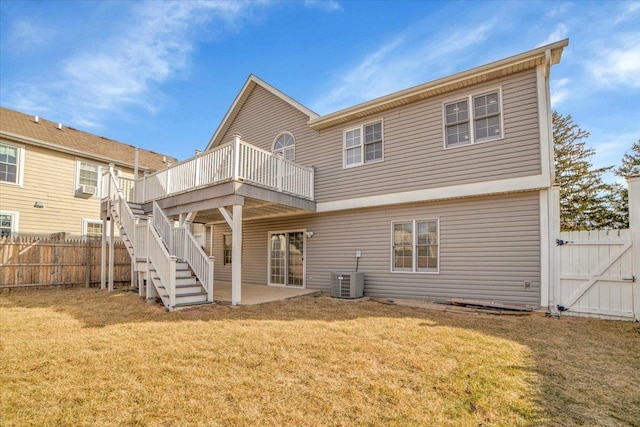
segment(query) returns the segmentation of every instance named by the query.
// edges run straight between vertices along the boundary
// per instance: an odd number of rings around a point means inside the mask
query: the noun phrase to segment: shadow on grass
[[[119,324],[153,322],[283,321],[308,321],[341,322],[366,318],[418,319],[417,328],[459,328],[511,341],[527,347],[534,358],[531,368],[536,380],[531,386],[536,390],[537,424],[570,426],[575,425],[640,426],[640,331],[635,323],[573,318],[546,318],[538,316],[505,316],[458,314],[371,302],[351,302],[332,299],[325,296],[313,297],[308,296],[254,306],[231,307],[225,304],[217,304],[169,313],[161,305],[145,303],[136,293],[122,290],[110,293],[96,289],[77,289],[38,291],[23,291],[0,294],[0,311],[8,308],[31,309],[48,309],[71,316],[87,328],[98,328]]]

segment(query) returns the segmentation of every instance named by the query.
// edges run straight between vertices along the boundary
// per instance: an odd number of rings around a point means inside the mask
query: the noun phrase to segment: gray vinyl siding
[[[309,117],[281,99],[266,90],[260,86],[256,86],[251,93],[242,108],[222,139],[220,143],[226,143],[232,141],[235,134],[239,133],[243,141],[268,151],[272,150],[273,142],[280,133],[287,131],[293,133],[296,143],[296,162],[306,166],[311,166],[308,162],[309,152],[313,148],[312,139],[314,132],[307,124]]]
[[[313,157],[308,162],[316,166],[315,189],[316,201],[321,202],[479,182],[541,174],[536,82],[535,71],[528,71],[456,92],[418,102],[338,127],[322,131],[313,141],[314,146]],[[504,139],[444,150],[442,108],[443,102],[459,99],[471,93],[481,93],[496,88],[502,89]],[[343,169],[343,131],[357,125],[382,118],[384,126],[384,161],[361,166]]]
[[[221,141],[230,142],[236,132],[241,134],[243,140],[266,150],[271,150],[274,139],[283,131],[290,131],[296,139],[296,162],[305,166],[315,166],[315,201],[322,202],[503,179],[541,174],[541,163],[537,103],[536,70],[530,70],[451,93],[417,102],[340,126],[317,132],[308,127],[306,115],[260,86],[255,87]],[[498,88],[502,91],[503,139],[448,149],[444,149],[442,103]],[[384,129],[384,161],[345,169],[343,165],[343,130],[382,118]]]
[[[413,298],[436,300],[457,297],[539,305],[540,291],[540,271],[539,198],[538,191],[514,194],[343,211],[331,213],[249,221],[244,222],[243,251],[243,283],[266,284],[267,277],[268,232],[304,230],[315,232],[312,238],[307,238],[306,271],[307,287],[328,291],[330,287],[330,272],[336,270],[355,270],[355,250],[363,251],[358,270],[365,273],[365,294],[374,297]],[[391,223],[395,221],[439,218],[440,234],[440,272],[436,274],[390,272],[391,258]],[[231,232],[225,224],[214,226],[214,252],[216,259],[215,275],[217,280],[231,281],[231,267],[222,265],[222,234]],[[524,289],[524,281],[533,282],[530,289]]]

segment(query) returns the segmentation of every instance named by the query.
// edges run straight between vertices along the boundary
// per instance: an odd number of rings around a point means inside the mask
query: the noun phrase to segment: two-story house
[[[176,232],[163,231],[159,217],[179,218],[181,224],[195,219],[209,225],[215,261],[214,279],[232,282],[233,303],[240,303],[242,283],[330,290],[332,271],[363,271],[365,294],[369,296],[430,299],[467,298],[546,306],[550,275],[550,225],[553,221],[553,186],[554,178],[549,76],[551,66],[558,63],[568,39],[321,116],[253,75],[248,78],[202,154],[136,182],[136,210],[154,214],[153,241],[164,242],[165,257],[173,255],[190,266],[207,264],[202,255],[190,262],[181,242],[176,245]],[[174,295],[168,307],[176,303],[176,288],[167,269],[162,279],[155,276],[148,298],[155,294]],[[150,263],[154,271],[161,268],[161,251],[158,247]],[[203,292],[213,285],[211,278],[203,278]]]
[[[138,174],[150,173],[167,166],[166,162],[176,162],[173,158],[85,132],[31,115],[24,114],[7,108],[0,108],[0,236],[32,235],[43,236],[59,233],[75,237],[83,236],[98,237],[102,235],[102,222],[100,216],[100,202],[102,195],[102,173],[107,170],[109,164],[113,164],[117,175],[133,179],[136,155],[138,159]]]

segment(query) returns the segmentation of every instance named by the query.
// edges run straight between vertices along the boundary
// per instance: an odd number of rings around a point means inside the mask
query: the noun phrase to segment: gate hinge
[[[567,241],[560,239],[556,239],[556,244],[557,246],[561,246],[567,244],[572,243],[574,242],[568,241]]]
[[[622,280],[635,282],[636,280],[636,278],[633,274],[632,276],[627,278],[628,277],[623,277]]]

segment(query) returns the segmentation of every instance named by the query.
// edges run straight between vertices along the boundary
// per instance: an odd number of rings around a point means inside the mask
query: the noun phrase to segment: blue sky
[[[623,154],[640,136],[640,1],[566,2],[311,1],[186,1],[182,2],[80,1],[1,1],[0,6],[0,105],[182,159],[192,156],[196,148],[204,148],[250,73],[255,74],[321,115],[405,88],[458,72],[568,37],[571,41],[560,64],[552,69],[552,104],[560,113],[572,115],[576,123],[592,133],[588,143],[598,151],[593,161],[597,166],[619,164]]]

